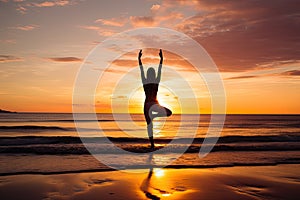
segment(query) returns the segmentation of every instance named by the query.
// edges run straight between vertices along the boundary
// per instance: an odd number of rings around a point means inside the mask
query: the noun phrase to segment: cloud
[[[199,0],[164,0],[163,3],[163,5],[167,7],[171,7],[186,6],[197,7],[199,6],[201,1]]]
[[[130,18],[131,24],[135,27],[154,26],[156,25],[156,23],[153,17],[151,16],[131,16]]]
[[[124,26],[127,20],[126,18],[113,18],[111,19],[98,19],[94,22],[99,22],[103,24],[104,25],[111,26],[120,27]]]
[[[0,43],[15,44],[16,42],[16,40],[12,39],[3,39],[5,40],[0,40]]]
[[[64,0],[55,0],[53,1],[46,1],[39,3],[33,3],[32,5],[36,7],[47,7],[60,6],[64,6],[72,3],[70,2],[72,1]]]
[[[69,5],[74,5],[81,1],[79,0],[55,0],[41,1],[35,2],[31,1],[19,0],[10,0],[12,1],[6,0],[0,0],[0,1],[8,3],[9,2],[13,3],[13,4],[16,8],[16,10],[23,14],[26,14],[30,8],[42,8],[49,7],[47,8],[54,7],[61,7]]]
[[[180,20],[184,18],[184,15],[182,13],[178,12],[170,12],[166,15],[156,16],[156,18],[155,16],[156,20],[160,21],[160,23],[167,21],[167,23],[170,23],[171,21]]]
[[[23,61],[23,59],[19,57],[17,57],[10,55],[0,55],[0,63],[10,62],[14,62]]]
[[[125,59],[119,59],[115,60],[111,63],[114,65],[122,67],[131,67],[138,66],[138,62],[137,60]]]
[[[80,58],[74,57],[54,57],[50,58],[46,58],[49,60],[57,62],[80,62],[84,61]]]
[[[272,62],[284,62],[290,60],[300,60],[300,40],[299,27],[300,19],[298,7],[298,1],[293,0],[283,1],[278,0],[253,2],[254,1],[237,1],[203,0],[201,1],[194,1],[195,6],[200,12],[191,18],[187,19],[176,25],[176,29],[187,34],[200,43],[205,48],[222,71],[245,71],[255,69]],[[181,0],[178,4],[183,2]]]
[[[172,26],[177,23],[184,18],[184,14],[176,9],[168,8],[164,5],[154,4],[150,9],[150,15],[144,16],[130,16],[130,21],[132,26],[135,27],[145,27],[158,26],[160,25],[166,27],[170,27],[174,28]]]
[[[244,76],[239,76],[227,78],[227,79],[231,80],[229,79],[243,79],[252,78],[256,78],[257,76],[250,75],[246,75]]]
[[[39,27],[38,25],[26,25],[22,26],[12,27],[15,29],[26,31],[30,31]]]
[[[18,5],[16,9],[18,11],[23,14],[25,14],[26,13],[28,9],[24,6]]]
[[[300,76],[300,70],[290,70],[292,71],[288,71],[281,73],[281,75],[290,76]]]
[[[125,70],[115,69],[108,69],[106,70],[105,71],[105,72],[117,74],[123,74],[127,72],[128,72],[128,70],[124,71]]]
[[[159,10],[161,6],[159,4],[156,4],[152,5],[152,6],[150,10],[153,12],[155,12]]]
[[[99,35],[104,36],[110,36],[115,34],[117,32],[113,30],[112,29],[100,27],[99,26],[95,26],[91,25],[93,26],[80,26],[78,27],[84,29],[88,30],[92,30],[96,31]]]

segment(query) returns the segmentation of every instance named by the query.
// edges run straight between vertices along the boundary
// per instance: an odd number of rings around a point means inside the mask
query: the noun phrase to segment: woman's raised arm
[[[141,59],[142,55],[142,50],[140,50],[138,56],[139,65],[141,74],[142,83],[145,84],[146,82],[146,77],[145,76],[143,67]]]
[[[156,79],[158,83],[160,82],[161,78],[161,72],[163,61],[163,56],[161,48],[159,52],[160,60],[160,65],[159,63],[157,78]]]

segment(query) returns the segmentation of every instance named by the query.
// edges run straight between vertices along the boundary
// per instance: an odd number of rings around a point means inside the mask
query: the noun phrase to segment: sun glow
[[[174,113],[181,113],[181,107],[179,102],[177,96],[173,94],[173,92],[169,89],[161,85],[158,92],[157,98],[160,104],[161,105],[170,109]]]
[[[174,113],[180,113],[181,111],[181,107],[179,103],[178,98],[167,88],[160,84],[158,93],[157,98],[159,102],[159,104],[170,109]],[[142,113],[143,111],[144,100],[145,98],[143,87],[140,87],[131,94],[128,98],[128,109],[129,113]]]

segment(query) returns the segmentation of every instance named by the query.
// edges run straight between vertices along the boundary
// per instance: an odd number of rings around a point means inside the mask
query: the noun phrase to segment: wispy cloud
[[[119,18],[105,19],[103,19],[101,18],[96,20],[95,22],[97,23],[101,23],[103,25],[111,26],[120,27],[124,26],[127,21],[128,20],[124,17]]]
[[[89,25],[91,26],[87,25],[89,26],[79,26],[79,28],[83,29],[96,31],[99,35],[104,36],[110,36],[116,33],[116,31],[112,29],[108,28],[98,27],[100,26]]]
[[[24,6],[20,5],[18,5],[16,9],[18,11],[23,14],[26,14],[27,10],[28,9]]]
[[[288,71],[281,73],[281,75],[288,76],[300,76],[300,70],[290,70],[292,71]]]
[[[15,44],[16,42],[16,40],[12,39],[3,39],[5,40],[0,40],[0,43]]]
[[[12,27],[12,28],[25,31],[30,31],[35,29],[39,27],[40,26],[32,24],[30,25],[26,25],[22,26]]]
[[[7,3],[13,3],[16,8],[16,10],[23,14],[26,14],[30,8],[34,8],[53,7],[60,7],[70,5],[74,5],[81,1],[79,0],[54,0],[40,1],[36,2],[23,0],[0,0],[0,2]]]
[[[163,8],[160,12],[160,5],[156,4],[155,4],[150,8],[151,14],[147,16],[130,16],[129,18],[132,26],[135,27],[145,27],[162,25],[165,27],[172,27],[173,29],[172,25],[177,24],[174,22],[177,22],[183,19],[184,17],[183,13],[175,11],[170,10],[170,11],[163,10]]]
[[[129,67],[138,66],[138,64],[137,60],[127,59],[119,59],[115,60],[111,63],[114,65],[121,67]]]
[[[14,62],[23,61],[23,59],[22,58],[10,55],[0,55],[0,63],[10,62]]]
[[[230,80],[231,79],[246,79],[251,78],[255,78],[258,76],[250,75],[246,75],[244,76],[237,76],[228,78],[226,78]]]
[[[156,4],[152,5],[152,6],[150,10],[153,12],[155,12],[159,10],[161,6],[159,4]]]
[[[33,3],[32,5],[36,6],[37,7],[48,7],[59,6],[63,6],[71,4],[71,1],[65,0],[55,0],[53,1],[46,1],[38,3]]]
[[[130,18],[131,24],[135,27],[142,27],[146,26],[147,27],[151,26],[155,26],[157,23],[152,16],[131,16]]]
[[[201,1],[199,0],[163,0],[163,5],[167,7],[172,7],[172,8],[180,6],[187,6],[195,8],[199,8],[197,7],[199,6]]]
[[[80,58],[74,57],[50,57],[52,58],[47,58],[48,60],[56,62],[80,62],[84,61]]]

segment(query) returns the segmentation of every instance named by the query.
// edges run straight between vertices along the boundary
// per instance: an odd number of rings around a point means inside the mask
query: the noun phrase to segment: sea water
[[[231,166],[264,165],[271,165],[283,163],[300,163],[300,115],[227,115],[224,126],[217,143],[209,154],[203,158],[199,158],[199,152],[207,133],[208,127],[221,125],[211,121],[211,115],[173,115],[168,118],[154,119],[154,137],[157,150],[151,153],[144,116],[140,114],[132,114],[128,116],[119,118],[111,114],[97,114],[97,118],[88,117],[84,120],[78,120],[74,123],[73,115],[69,113],[0,113],[0,175],[19,174],[38,174],[110,170],[114,167],[118,169],[147,168],[150,156],[152,165],[157,166],[181,168],[188,167],[208,167]],[[122,154],[113,147],[117,147],[132,154]],[[177,135],[179,128],[183,134]],[[97,123],[97,127],[89,125]],[[167,148],[167,151],[157,151]]]

